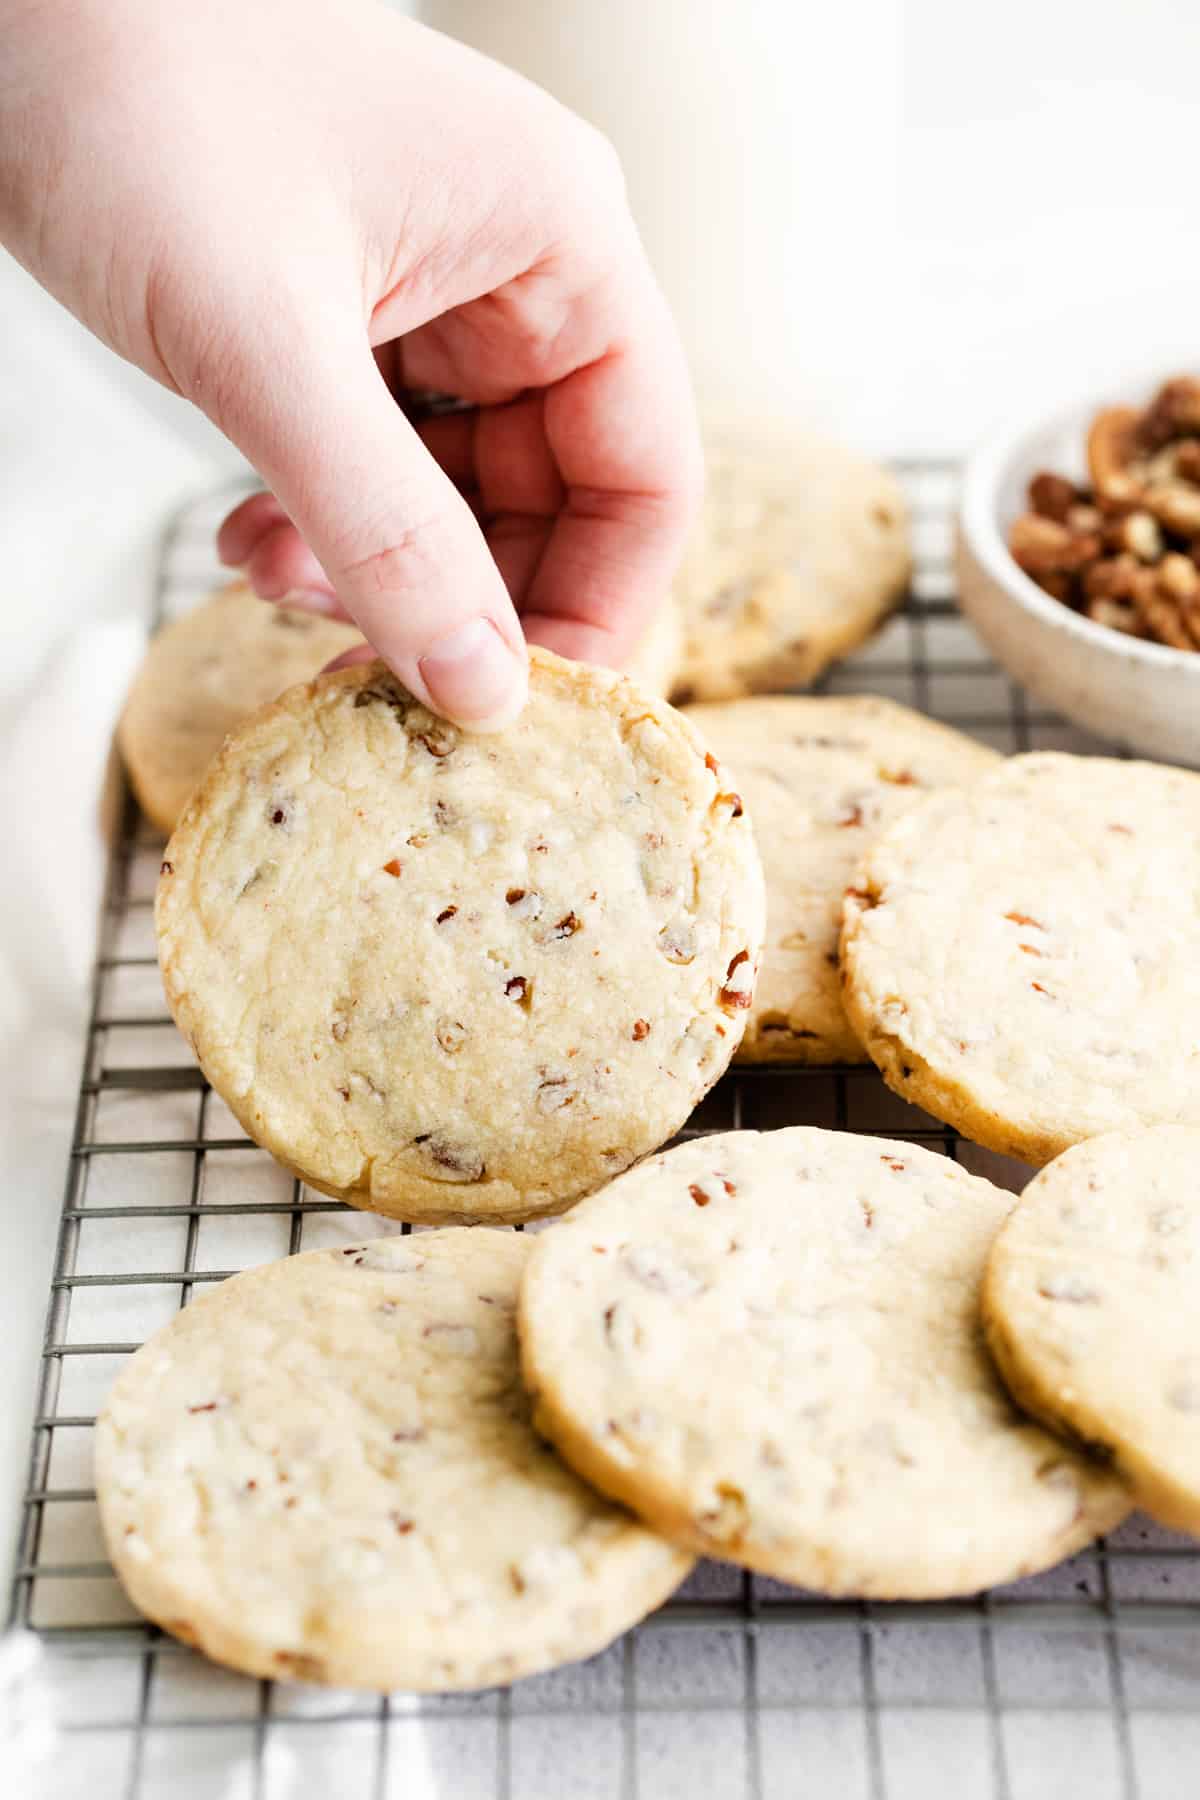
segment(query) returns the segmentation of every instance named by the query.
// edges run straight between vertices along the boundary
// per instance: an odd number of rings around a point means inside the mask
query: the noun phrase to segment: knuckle
[[[581,151],[587,167],[597,185],[625,201],[625,182],[623,166],[615,144],[602,130],[581,119]]]
[[[619,155],[612,141],[599,129],[578,115],[562,110],[558,120],[559,128],[552,158],[544,165],[555,175],[564,202],[577,211],[581,197],[589,198],[607,211],[625,212],[626,204],[625,178]]]
[[[382,541],[367,549],[356,548],[352,542],[346,543],[334,572],[336,580],[366,598],[381,595],[410,594],[427,586],[454,564],[457,535],[444,515],[430,514],[387,529]],[[358,545],[369,542],[374,532],[357,536]]]

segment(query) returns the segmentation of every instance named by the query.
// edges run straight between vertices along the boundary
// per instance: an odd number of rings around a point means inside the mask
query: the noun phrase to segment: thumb
[[[464,725],[495,730],[519,713],[527,692],[527,655],[524,637],[507,589],[467,502],[431,457],[387,390],[360,325],[339,354],[327,330],[306,364],[298,358],[294,341],[266,381],[246,383],[241,392],[256,395],[255,405],[240,403],[224,427],[273,490],[323,567],[347,613],[411,692],[436,712]]]

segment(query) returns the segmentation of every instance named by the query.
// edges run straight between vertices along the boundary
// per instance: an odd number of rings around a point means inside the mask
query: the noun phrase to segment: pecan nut
[[[1104,627],[1187,651],[1200,649],[1200,379],[1184,375],[1165,383],[1146,408],[1108,407],[1095,416],[1086,435],[1090,490],[1050,471],[1035,473],[1028,487],[1028,511],[1010,527],[1009,546],[1015,561],[1046,593]]]

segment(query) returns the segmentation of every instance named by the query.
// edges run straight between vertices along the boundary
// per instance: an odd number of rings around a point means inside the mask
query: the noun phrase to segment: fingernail
[[[479,616],[436,641],[419,661],[418,668],[435,706],[449,718],[478,730],[496,730],[515,719],[526,700],[527,672],[489,619]]]

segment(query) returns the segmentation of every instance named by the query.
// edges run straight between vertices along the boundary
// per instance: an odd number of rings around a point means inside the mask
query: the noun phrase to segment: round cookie
[[[683,636],[679,607],[673,596],[669,594],[657,608],[646,631],[636,647],[625,672],[636,685],[657,696],[668,696],[675,685],[682,654]]]
[[[684,650],[675,699],[720,700],[811,683],[826,666],[864,641],[904,597],[911,567],[906,508],[895,477],[835,444],[807,439],[774,456],[720,444],[709,447],[706,499],[673,589],[683,614]]]
[[[841,997],[837,955],[843,896],[866,842],[933,788],[970,782],[999,760],[994,751],[883,697],[825,698],[779,696],[697,706],[686,712],[731,774],[754,822],[766,878],[768,917],[763,961],[737,1060],[743,1062],[855,1063],[869,1060],[847,1021]]]
[[[156,912],[166,997],[210,1080],[252,1136],[314,1187],[373,1210],[425,1222],[518,1220],[562,1210],[671,1136],[726,1066],[742,1034],[763,936],[762,876],[747,816],[689,723],[615,674],[534,652],[529,703],[515,725],[496,736],[465,733],[426,712],[379,663],[350,668],[291,691],[229,738],[167,847]]]
[[[1073,1143],[1105,1131],[1200,1118],[1200,776],[1151,764],[1040,753],[1012,758],[968,788],[936,794],[895,823],[868,851],[845,902],[841,948],[847,1016],[891,1087],[983,1145],[1033,1164],[1045,1163]]]
[[[733,1133],[696,1140],[644,1162],[538,1238],[522,1284],[519,1321],[525,1382],[536,1395],[535,1421],[578,1472],[682,1544],[827,1593],[917,1600],[966,1593],[1054,1564],[1125,1516],[1130,1500],[1115,1477],[1015,1413],[982,1343],[977,1300],[988,1248],[1013,1198],[941,1156],[910,1145],[800,1127],[767,1134]]]
[[[155,635],[129,693],[118,728],[118,741],[138,802],[150,820],[167,835],[227,734],[252,712],[297,682],[311,679],[327,663],[363,640],[354,627],[258,600],[246,584],[237,583],[215,593],[190,612],[164,625]]]
[[[171,1633],[245,1673],[380,1689],[449,1690],[487,1686],[594,1653],[665,1598],[687,1571],[690,1559],[587,1489],[534,1434],[519,1375],[514,1316],[519,1281],[531,1244],[515,1233],[451,1230],[308,1253],[244,1272],[188,1306],[130,1359],[96,1425],[97,1488],[104,1532],[117,1573],[134,1603]]]
[[[1200,1205],[1196,1192],[1200,1128],[1161,1125],[1145,1132],[1102,1135],[1070,1149],[1032,1181],[993,1245],[984,1282],[983,1311],[988,1341],[1005,1381],[1021,1405],[1051,1426],[1110,1454],[1138,1503],[1168,1526],[1200,1533],[1200,1339],[1195,1326],[1200,1309]]]

